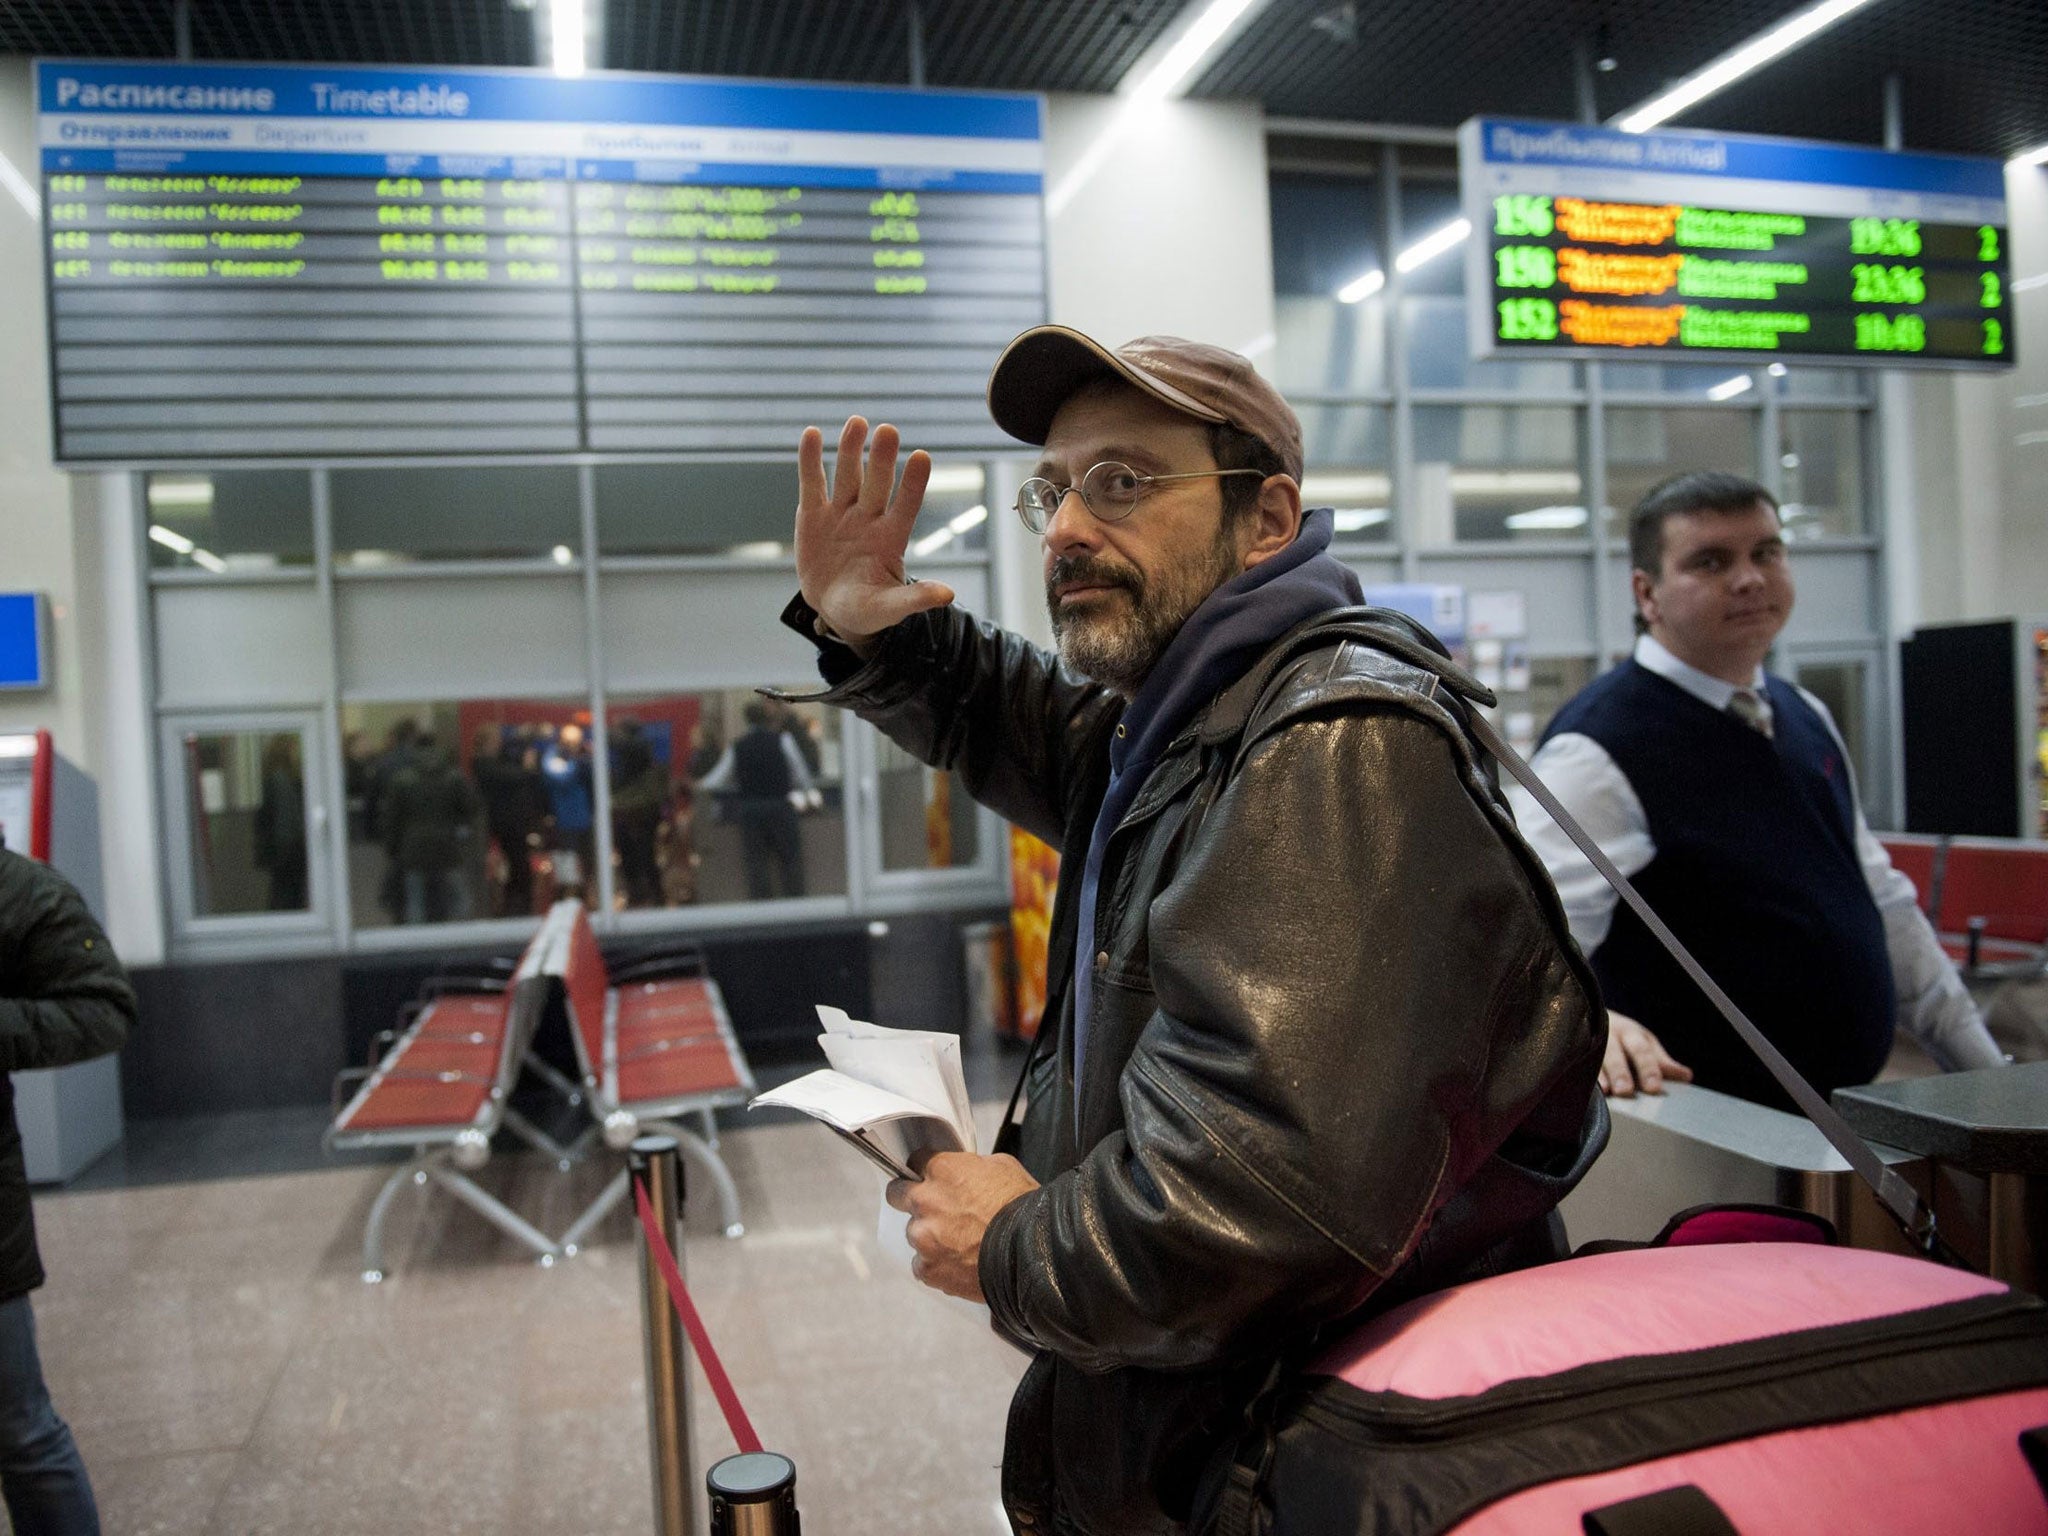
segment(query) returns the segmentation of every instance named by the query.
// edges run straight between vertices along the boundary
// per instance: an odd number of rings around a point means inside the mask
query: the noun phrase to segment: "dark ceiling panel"
[[[1452,126],[1477,112],[1575,118],[1574,41],[1602,41],[1616,68],[1593,77],[1600,117],[1635,104],[1800,7],[1796,0],[1273,0],[1194,84],[1197,96],[1258,100],[1275,116]],[[1907,146],[2003,156],[2048,141],[2048,0],[1875,0],[1868,8],[1683,120],[1695,126],[1872,142],[1880,138],[1882,77],[1902,76]],[[886,83],[910,79],[911,0],[606,0],[603,54],[607,67],[672,73]],[[297,62],[525,65],[533,62],[532,15],[502,0],[190,0],[191,38],[196,58]],[[924,77],[930,86],[1057,91],[1108,91],[1193,0],[921,0]],[[0,0],[0,52],[166,58],[172,51],[172,0]]]

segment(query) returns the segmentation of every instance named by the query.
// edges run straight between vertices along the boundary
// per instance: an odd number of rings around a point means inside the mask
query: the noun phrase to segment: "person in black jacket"
[[[100,1530],[91,1486],[71,1432],[52,1406],[37,1354],[29,1293],[44,1283],[20,1133],[13,1110],[12,1072],[66,1066],[120,1049],[136,1017],[136,997],[105,935],[72,885],[47,867],[0,847],[0,1485],[16,1536],[78,1536]]]
[[[1302,439],[1296,415],[1242,356],[1176,338],[1148,337],[1113,350],[1049,325],[1013,340],[989,382],[996,424],[1042,451],[1016,510],[1041,543],[1056,657],[959,611],[943,584],[906,580],[904,559],[931,462],[914,452],[897,483],[898,432],[849,420],[829,482],[817,428],[802,437],[796,539],[800,589],[784,621],[817,641],[825,693],[1063,855],[1049,948],[1046,1014],[1024,1114],[987,1155],[941,1152],[888,1190],[926,1285],[988,1304],[996,1330],[1033,1355],[1008,1416],[1001,1495],[1016,1529],[1062,1536],[1169,1536],[1197,1525],[1263,1381],[1371,1313],[1429,1290],[1559,1255],[1554,1210],[1606,1139],[1605,1105],[1594,1087],[1605,1029],[1595,987],[1541,863],[1519,837],[1467,722],[1489,696],[1418,625],[1362,604],[1357,576],[1328,553],[1333,513],[1301,507]]]

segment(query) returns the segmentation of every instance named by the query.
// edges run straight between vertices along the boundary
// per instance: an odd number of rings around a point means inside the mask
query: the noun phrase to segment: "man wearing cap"
[[[1405,619],[1361,606],[1357,579],[1327,553],[1332,513],[1301,510],[1301,428],[1287,403],[1238,355],[1176,338],[1148,337],[1113,350],[1060,326],[1018,336],[990,377],[989,406],[1000,427],[1043,450],[1017,509],[1042,542],[1057,658],[958,611],[942,584],[907,580],[902,560],[931,464],[914,451],[897,483],[898,433],[849,420],[829,482],[818,430],[803,434],[796,536],[801,590],[784,619],[818,642],[826,693],[1062,853],[1041,1045],[1025,1072],[1028,1109],[987,1156],[942,1153],[888,1193],[906,1211],[920,1279],[990,1306],[995,1327],[1034,1356],[1011,1411],[1002,1494],[1017,1529],[1103,1536],[1184,1530],[1277,1362],[1298,1362],[1342,1322],[1431,1288],[1554,1255],[1553,1208],[1605,1140],[1604,1110],[1594,1085],[1604,1031],[1593,985],[1541,866],[1520,840],[1463,720],[1482,691]]]

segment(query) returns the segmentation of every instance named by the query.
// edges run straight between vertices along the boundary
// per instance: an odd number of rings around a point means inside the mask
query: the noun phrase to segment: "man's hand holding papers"
[[[984,1156],[963,1152],[942,1152],[914,1157],[912,1168],[922,1176],[917,1181],[893,1180],[885,1191],[889,1205],[911,1216],[905,1232],[914,1254],[911,1273],[920,1281],[944,1293],[980,1304],[984,1299],[978,1276],[978,1251],[988,1224],[1007,1204],[1040,1186],[1016,1159],[1006,1154]]]

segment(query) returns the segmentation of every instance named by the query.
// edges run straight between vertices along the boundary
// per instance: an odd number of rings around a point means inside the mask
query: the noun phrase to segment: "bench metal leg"
[[[379,1283],[385,1276],[382,1248],[382,1230],[390,1208],[400,1189],[421,1176],[431,1156],[423,1153],[397,1168],[385,1182],[373,1203],[365,1228],[362,1277],[366,1283]]]
[[[585,1237],[608,1216],[612,1209],[624,1199],[630,1189],[630,1174],[623,1168],[562,1235],[560,1245],[565,1255],[574,1255],[580,1248]]]
[[[735,1239],[745,1234],[736,1184],[718,1152],[695,1132],[673,1122],[649,1121],[643,1123],[644,1129],[657,1129],[674,1135],[684,1156],[692,1160],[710,1177],[717,1195],[722,1219],[723,1236]]]
[[[539,1253],[543,1265],[551,1264],[561,1251],[558,1245],[505,1205],[462,1174],[437,1162],[429,1162],[424,1170],[433,1180],[509,1235]]]
[[[588,1143],[589,1133],[584,1133],[573,1143],[565,1145],[543,1131],[517,1110],[506,1105],[502,1113],[502,1126],[517,1137],[555,1160],[559,1171],[567,1173]]]
[[[715,1152],[720,1146],[714,1110],[707,1106],[697,1112],[703,1128],[702,1136],[707,1146]]]
[[[584,1101],[582,1086],[531,1051],[527,1051],[523,1059],[523,1066],[546,1082],[572,1106],[581,1106]]]

